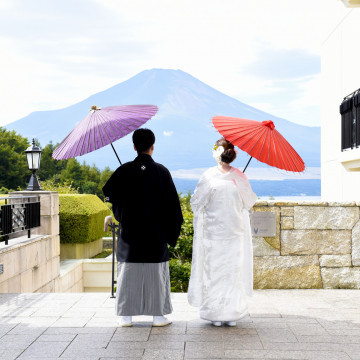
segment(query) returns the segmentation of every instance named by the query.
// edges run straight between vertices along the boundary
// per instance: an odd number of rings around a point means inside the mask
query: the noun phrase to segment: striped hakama
[[[167,261],[158,263],[140,263],[118,262],[117,269],[116,311],[117,316],[134,316],[139,315],[160,316],[172,313],[172,308],[170,296],[170,284],[169,263]]]

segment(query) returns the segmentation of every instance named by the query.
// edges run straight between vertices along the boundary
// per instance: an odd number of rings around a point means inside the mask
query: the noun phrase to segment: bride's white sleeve
[[[204,208],[208,202],[213,192],[211,188],[210,182],[208,178],[207,174],[203,174],[200,179],[190,200],[191,207],[194,213],[196,213]]]
[[[252,239],[250,222],[249,215],[249,211],[255,203],[257,199],[256,194],[252,190],[249,182],[245,174],[239,172],[236,178],[236,183],[239,189],[240,195],[242,199],[243,203],[243,207],[242,214],[243,212],[244,234],[243,250],[244,256],[243,266],[244,282],[245,288],[247,296],[252,296],[253,290],[253,256]]]
[[[192,261],[191,274],[188,291],[188,300],[191,306],[201,306],[203,297],[203,289],[204,285],[203,278],[203,271],[205,258],[204,257],[204,252],[202,244],[204,220],[204,209],[209,201],[213,192],[208,177],[204,174],[197,185],[191,200],[191,205],[194,215],[193,221],[194,231],[193,242]]]
[[[236,180],[236,183],[239,189],[241,197],[243,201],[243,203],[244,209],[249,210],[252,208],[255,203],[257,199],[257,195],[254,193],[248,180],[245,174],[242,173],[240,177],[239,175]]]

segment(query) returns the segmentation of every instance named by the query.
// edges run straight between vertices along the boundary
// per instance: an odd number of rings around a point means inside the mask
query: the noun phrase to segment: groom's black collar
[[[137,161],[146,162],[154,162],[154,161],[151,156],[152,155],[146,154],[140,153],[142,154],[138,154],[138,155],[135,159],[134,161],[139,162]]]

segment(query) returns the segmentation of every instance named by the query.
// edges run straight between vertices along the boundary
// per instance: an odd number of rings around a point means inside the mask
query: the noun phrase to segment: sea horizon
[[[279,198],[283,199],[290,198],[294,200],[294,197],[305,200],[319,200],[321,197],[321,179],[285,180],[249,180],[249,181],[253,190],[259,198],[264,199],[279,199]],[[175,185],[178,192],[184,195],[188,193],[193,194],[198,181],[193,179],[183,179],[173,178]]]

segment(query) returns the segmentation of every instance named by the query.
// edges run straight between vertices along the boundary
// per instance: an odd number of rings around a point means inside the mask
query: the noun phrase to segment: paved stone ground
[[[172,294],[174,311],[170,316],[174,323],[165,328],[151,328],[151,317],[136,317],[134,327],[130,328],[119,328],[114,313],[114,299],[103,293],[0,294],[0,360],[23,359],[72,359],[85,360],[135,359],[273,359],[360,360],[360,290],[260,290],[255,292],[249,310],[249,316],[241,320],[236,328],[225,327],[217,328],[199,319],[197,310],[187,305],[186,294]]]

